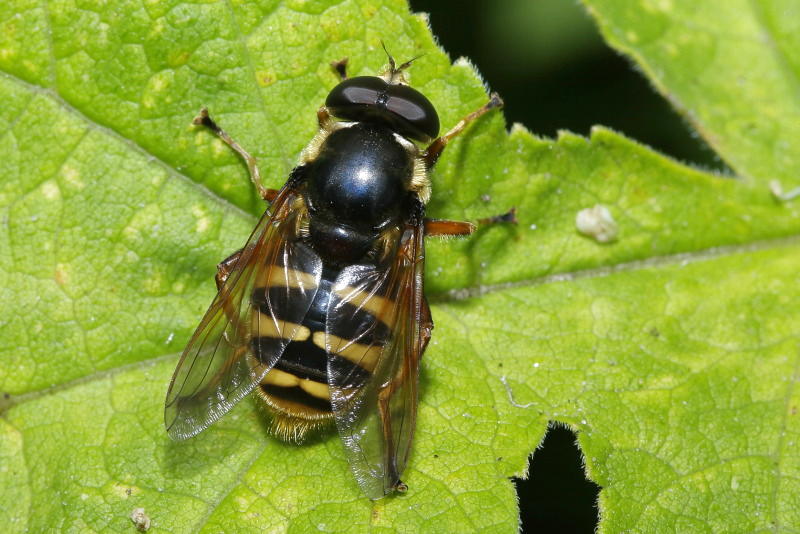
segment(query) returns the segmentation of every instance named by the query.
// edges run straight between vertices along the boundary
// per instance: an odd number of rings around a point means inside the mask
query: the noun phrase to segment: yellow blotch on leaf
[[[81,179],[80,171],[69,163],[68,163],[63,166],[62,171],[62,175],[66,183],[75,188],[76,189],[82,189],[85,187],[85,183]]]
[[[196,233],[204,233],[210,228],[211,224],[211,220],[203,207],[199,205],[192,206],[192,214],[197,218],[196,227]]]

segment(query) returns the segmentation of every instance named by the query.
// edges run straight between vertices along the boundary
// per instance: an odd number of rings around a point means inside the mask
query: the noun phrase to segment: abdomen
[[[357,363],[348,358],[347,353],[328,355],[325,346],[325,327],[327,311],[336,274],[326,269],[323,273],[315,297],[307,314],[275,365],[263,378],[256,391],[272,418],[272,431],[284,440],[302,441],[309,432],[332,423],[333,417],[328,379],[329,364],[332,372],[349,374],[354,386],[362,384],[370,377],[370,372],[374,365],[374,360],[359,358]],[[256,307],[265,306],[264,296],[268,290],[279,295],[286,295],[286,287],[255,288],[252,298]],[[274,337],[266,336],[252,337],[253,353],[258,354],[269,351],[275,343]],[[274,313],[280,321],[280,307],[275,309],[274,303],[286,297],[275,298],[271,295]],[[336,332],[345,340],[348,332]]]

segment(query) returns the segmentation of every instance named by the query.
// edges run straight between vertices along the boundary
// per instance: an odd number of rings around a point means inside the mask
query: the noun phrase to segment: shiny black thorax
[[[310,245],[320,256],[326,266],[340,266],[362,262],[383,230],[404,222],[410,210],[414,194],[408,190],[413,174],[414,158],[407,147],[403,145],[391,127],[380,123],[358,122],[350,126],[336,129],[323,142],[316,158],[304,165],[302,172],[305,185],[305,198],[309,213],[308,241]]]

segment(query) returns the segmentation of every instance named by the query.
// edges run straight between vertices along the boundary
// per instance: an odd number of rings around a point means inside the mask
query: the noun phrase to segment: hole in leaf
[[[607,126],[675,158],[726,172],[726,166],[629,60],[613,50],[602,40],[596,24],[579,2],[559,0],[505,0],[494,2],[483,0],[410,0],[413,11],[429,13],[433,32],[452,59],[465,55],[474,63],[493,91],[497,91],[505,101],[504,113],[510,123],[520,122],[537,134],[554,138],[562,128],[586,136],[594,124]]]
[[[558,424],[551,424],[541,447],[531,456],[528,479],[514,479],[519,497],[521,528],[521,532],[564,532],[592,534],[597,526],[598,514],[596,503],[600,487],[586,479],[582,464],[582,457],[573,432],[567,428]]]

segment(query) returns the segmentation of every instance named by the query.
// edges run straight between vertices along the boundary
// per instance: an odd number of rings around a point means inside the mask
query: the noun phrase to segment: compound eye
[[[438,136],[440,125],[438,115],[431,102],[420,92],[406,85],[390,85],[389,90],[389,96],[386,107],[389,111],[401,117],[411,125],[414,131],[423,134],[427,138],[422,138],[418,135],[409,135],[413,138],[426,142]]]
[[[331,91],[326,100],[326,106],[334,116],[348,120],[380,122],[387,124],[400,134],[421,142],[428,142],[438,135],[440,125],[438,115],[431,102],[421,93],[406,85],[389,84],[381,78],[366,76],[345,79]]]
[[[388,91],[388,84],[381,78],[370,76],[360,76],[346,79],[336,86],[329,94],[326,100],[326,107],[336,110],[340,110],[346,113],[349,110],[353,110],[363,106],[375,105],[379,98],[379,95],[384,94]],[[345,118],[350,118],[343,115],[336,115]]]

